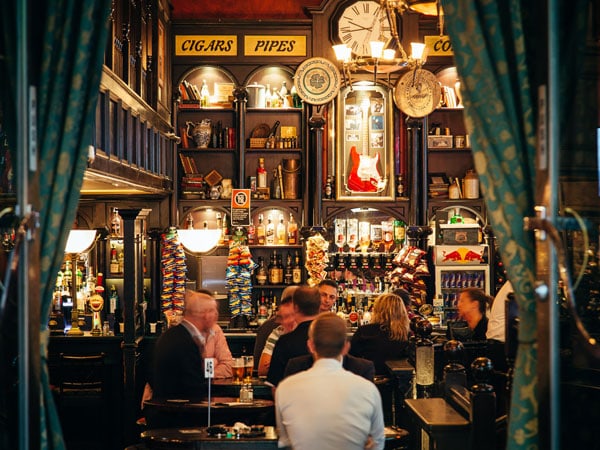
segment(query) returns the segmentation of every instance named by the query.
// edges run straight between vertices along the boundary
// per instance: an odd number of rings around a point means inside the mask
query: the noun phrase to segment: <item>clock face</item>
[[[361,0],[353,3],[344,9],[342,13],[337,20],[338,38],[341,42],[347,45],[356,54],[360,56],[370,56],[370,41],[379,40],[386,42],[391,38],[391,32],[389,23],[387,20],[386,12],[382,9],[378,1],[366,0]]]

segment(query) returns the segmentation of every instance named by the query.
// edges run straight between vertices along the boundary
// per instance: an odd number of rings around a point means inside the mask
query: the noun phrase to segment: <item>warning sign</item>
[[[251,193],[250,189],[232,189],[231,208],[231,223],[232,227],[239,226],[246,226],[250,225],[250,203]]]

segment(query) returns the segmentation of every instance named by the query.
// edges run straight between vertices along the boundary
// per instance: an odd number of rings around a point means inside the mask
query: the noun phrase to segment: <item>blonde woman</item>
[[[358,328],[351,341],[350,354],[373,361],[375,368],[376,375],[385,375],[389,372],[384,361],[406,357],[408,352],[409,320],[402,296],[402,292],[385,293],[376,298],[373,308],[371,322]]]

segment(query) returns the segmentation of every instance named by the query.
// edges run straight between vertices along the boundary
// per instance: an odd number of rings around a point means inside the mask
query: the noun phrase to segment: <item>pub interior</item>
[[[410,294],[411,329],[406,352],[388,360],[374,379],[383,401],[386,449],[599,448],[594,412],[600,408],[599,194],[599,96],[600,4],[593,0],[492,2],[475,0],[267,0],[213,2],[184,0],[101,0],[74,5],[62,0],[37,1],[35,18],[28,2],[6,1],[0,7],[5,32],[0,41],[0,227],[2,233],[0,319],[0,449],[278,448],[273,390],[258,372],[260,354],[253,353],[260,326],[276,316],[284,288],[335,280],[338,293],[331,309],[346,321],[349,341],[370,321],[377,297],[401,288]],[[232,378],[209,379],[198,399],[144,399],[159,338],[180,320],[186,290],[208,290],[216,299],[219,318],[232,358],[253,362],[243,382]],[[502,338],[471,340],[452,326],[462,317],[462,291],[476,288],[493,299],[509,279],[512,295],[500,298]]]

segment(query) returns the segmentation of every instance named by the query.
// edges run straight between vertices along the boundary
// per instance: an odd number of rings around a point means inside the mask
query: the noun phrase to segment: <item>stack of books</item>
[[[445,177],[437,176],[430,176],[429,191],[429,197],[434,198],[448,198],[448,192],[449,184]]]

